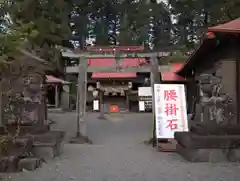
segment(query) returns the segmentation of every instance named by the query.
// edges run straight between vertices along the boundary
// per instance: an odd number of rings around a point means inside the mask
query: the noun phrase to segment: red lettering
[[[165,90],[164,93],[164,100],[167,101],[176,101],[177,95],[175,90]]]
[[[165,106],[165,112],[167,116],[171,115],[175,115],[176,117],[177,113],[178,107],[177,109],[176,104],[166,103]]]
[[[171,119],[173,120],[167,120],[168,124],[166,128],[168,128],[172,131],[178,129],[177,120],[175,119]]]

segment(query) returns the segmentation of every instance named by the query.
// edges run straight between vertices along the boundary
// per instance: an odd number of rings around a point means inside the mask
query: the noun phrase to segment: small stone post
[[[159,75],[158,61],[157,57],[150,57],[151,73],[151,79],[152,95],[152,105],[153,121],[153,139],[152,141],[153,145],[152,145],[153,147],[156,146],[157,141],[156,134],[156,128],[155,111],[155,103],[154,99],[155,101],[154,92],[154,84],[159,84],[161,82],[160,73]]]
[[[55,108],[58,108],[59,106],[59,89],[57,83],[55,86]]]
[[[78,85],[77,90],[78,90],[77,95],[77,131],[76,135],[77,137],[82,136],[86,136],[86,123],[84,119],[84,117],[86,113],[86,99],[87,93],[86,95],[87,89],[87,69],[88,61],[85,57],[82,57],[81,59],[80,57],[79,64],[78,81]]]

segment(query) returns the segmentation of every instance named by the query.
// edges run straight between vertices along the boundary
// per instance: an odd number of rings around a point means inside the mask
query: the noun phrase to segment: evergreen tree
[[[7,36],[6,43],[6,47],[14,48],[18,47],[17,44],[23,48],[27,49],[35,53],[42,58],[48,61],[59,63],[59,59],[61,55],[59,51],[56,47],[57,45],[61,45],[63,40],[68,39],[71,34],[68,24],[68,17],[70,9],[68,8],[68,4],[63,0],[16,0],[12,1],[2,1],[1,5],[5,10],[5,16],[7,15],[11,21],[8,24],[6,32],[1,34],[1,36]],[[6,52],[10,52],[7,48]]]
[[[174,32],[176,36],[175,39],[175,43],[186,46],[190,49],[194,47],[196,43],[200,40],[202,36],[207,29],[207,27],[215,25],[238,18],[240,15],[240,0],[233,0],[229,1],[223,0],[214,1],[204,0],[168,0],[171,7],[171,14],[175,17],[176,21]]]

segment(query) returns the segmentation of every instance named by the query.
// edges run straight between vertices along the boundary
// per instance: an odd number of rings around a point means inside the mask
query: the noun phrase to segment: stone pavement
[[[204,163],[186,163],[179,155],[172,153],[161,153],[157,152],[149,146],[144,145],[143,141],[150,137],[151,133],[151,114],[127,114],[116,122],[107,120],[97,120],[97,114],[91,114],[87,116],[88,128],[88,134],[94,143],[93,145],[76,145],[66,144],[64,154],[60,157],[53,160],[34,172],[25,172],[14,174],[4,175],[4,181],[67,181],[71,180],[78,181],[176,181],[235,181],[239,179],[240,175],[240,165],[231,163],[216,164]],[[51,114],[51,117],[58,123],[54,125],[54,129],[63,129],[67,131],[66,141],[75,133],[75,117],[73,113],[62,113],[60,114]]]

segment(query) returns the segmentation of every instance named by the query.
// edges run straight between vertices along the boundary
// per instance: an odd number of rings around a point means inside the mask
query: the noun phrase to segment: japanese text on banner
[[[165,108],[164,107],[165,111],[164,111],[167,121],[167,123],[166,128],[171,130],[172,131],[178,130],[178,121],[177,119],[173,119],[173,117],[178,117],[177,112],[179,108],[177,106],[177,100],[178,96],[177,95],[176,90],[172,89],[170,90],[164,90],[164,94]]]
[[[156,134],[157,138],[174,138],[174,134],[175,132],[184,131],[188,131],[188,124],[187,117],[186,104],[185,89],[183,84],[155,84],[154,86],[155,104],[155,108],[156,130]]]

